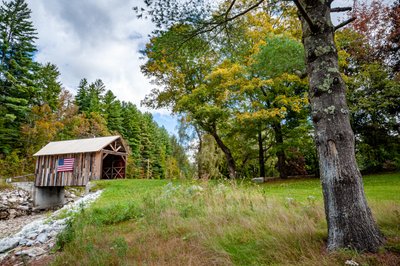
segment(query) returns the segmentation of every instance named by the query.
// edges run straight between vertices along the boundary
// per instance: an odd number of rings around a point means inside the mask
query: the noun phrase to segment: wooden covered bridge
[[[37,157],[35,175],[35,187],[42,187],[86,186],[90,180],[108,179],[125,178],[127,154],[127,150],[120,136],[111,136],[107,137],[103,137],[50,142],[33,156]]]

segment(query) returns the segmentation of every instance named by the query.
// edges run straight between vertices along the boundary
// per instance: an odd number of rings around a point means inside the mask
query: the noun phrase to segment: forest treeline
[[[153,108],[169,108],[180,117],[190,133],[187,138],[196,140],[196,160],[198,176],[226,176],[230,177],[279,176],[283,178],[293,175],[317,174],[319,170],[312,121],[318,121],[320,114],[311,112],[308,99],[311,94],[325,93],[332,94],[330,84],[341,81],[332,77],[319,87],[309,88],[304,59],[306,54],[309,61],[320,55],[328,52],[324,46],[317,47],[316,51],[304,51],[301,38],[302,34],[295,5],[289,1],[223,1],[217,10],[209,11],[210,7],[206,5],[198,7],[176,5],[174,9],[168,9],[170,1],[157,1],[148,4],[151,11],[144,13],[140,8],[136,9],[139,17],[150,16],[159,27],[144,51],[147,60],[142,69],[143,73],[159,86],[144,99],[143,104]],[[363,172],[393,171],[400,168],[400,89],[399,60],[400,0],[388,6],[380,1],[364,2],[356,4],[349,15],[357,18],[353,23],[336,32],[335,37],[339,58],[339,69],[347,88],[347,101],[350,106],[337,111],[333,105],[321,111],[331,115],[350,112],[351,122],[355,134],[358,165]],[[253,6],[246,12],[235,11],[233,6]],[[338,73],[336,68],[325,71]],[[229,13],[235,20],[227,19]],[[188,5],[196,3],[188,1]]]
[[[55,65],[50,63],[42,64],[35,61],[34,56],[37,51],[35,44],[36,31],[30,17],[31,12],[24,0],[15,0],[1,3],[0,12],[0,139],[0,177],[10,177],[34,172],[34,159],[32,155],[49,142],[53,141],[113,135],[121,135],[130,149],[128,163],[127,176],[134,178],[180,178],[187,177],[190,173],[190,165],[184,150],[175,137],[169,135],[165,128],[158,126],[150,113],[142,113],[134,104],[118,100],[111,90],[107,90],[105,84],[99,79],[92,82],[82,79],[78,86],[76,96],[65,90],[59,80],[60,73]]]

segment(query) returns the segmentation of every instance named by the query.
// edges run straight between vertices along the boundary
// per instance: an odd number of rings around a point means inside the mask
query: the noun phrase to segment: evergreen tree
[[[152,166],[155,168],[155,172],[159,179],[160,178],[165,178],[166,171],[168,158],[171,154],[171,147],[170,138],[168,134],[168,133],[164,127],[158,127],[158,126],[153,119],[153,123],[155,131],[155,138],[153,138],[153,142],[155,143],[155,164]]]
[[[86,79],[82,79],[79,84],[76,99],[76,104],[78,105],[80,113],[84,113],[89,117],[91,113],[102,113],[102,106],[103,94],[105,90],[105,86],[101,79],[98,79],[90,85]]]
[[[49,105],[52,111],[54,111],[57,109],[58,101],[59,94],[61,93],[62,85],[58,80],[60,73],[56,65],[49,63],[42,65],[38,65],[35,77],[35,85],[38,89],[35,95],[33,100],[35,105],[41,106],[45,104]]]
[[[154,146],[152,142],[152,136],[150,136],[154,133],[151,122],[152,118],[151,113],[145,113],[142,117],[140,127],[140,146],[141,168],[141,176],[144,178],[149,178],[153,177],[153,169],[152,165],[154,161]]]
[[[105,91],[105,86],[101,79],[97,79],[97,80],[90,84],[89,87],[89,92],[90,106],[88,112],[90,113],[94,112],[99,113],[101,113],[102,109],[102,105],[103,95]]]
[[[116,100],[116,97],[109,89],[104,96],[103,101],[103,112],[107,122],[107,126],[110,131],[114,131],[120,133],[122,133],[122,124],[123,120],[122,115],[122,109],[121,104],[119,100]]]
[[[76,104],[78,107],[80,112],[84,112],[88,110],[89,110],[90,103],[88,89],[88,82],[86,78],[83,78],[80,82],[78,86],[77,95],[75,96],[75,100]]]
[[[20,135],[19,129],[21,124],[26,120],[30,105],[36,90],[34,83],[34,69],[36,65],[32,60],[33,55],[36,50],[34,43],[37,35],[30,18],[31,12],[24,0],[15,0],[8,2],[3,2],[0,7],[0,107],[0,152],[7,153],[12,149],[18,147],[18,139]]]
[[[127,142],[129,146],[131,151],[131,155],[128,159],[128,171],[131,177],[140,177],[140,172],[139,170],[141,161],[140,148],[140,134],[141,114],[137,107],[131,103],[122,102],[122,121],[123,119],[122,133],[121,131],[123,137]]]

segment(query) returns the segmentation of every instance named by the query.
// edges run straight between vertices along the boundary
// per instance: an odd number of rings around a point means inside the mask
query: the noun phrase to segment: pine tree
[[[156,163],[155,146],[153,141],[154,132],[154,128],[152,122],[152,116],[150,113],[146,113],[141,117],[140,132],[140,153],[141,163],[142,177],[147,178],[153,178],[156,173],[154,173],[153,164]]]
[[[41,106],[45,104],[49,105],[52,111],[56,111],[62,87],[61,83],[58,80],[60,73],[56,65],[49,63],[42,65],[38,65],[35,75],[35,85],[38,89],[33,99],[35,105]]]
[[[137,107],[131,103],[122,102],[122,117],[123,121],[122,132],[121,132],[123,137],[127,142],[131,150],[131,154],[128,160],[128,167],[131,177],[140,177],[140,171],[139,171],[141,159],[140,150],[140,134],[141,114]]]
[[[80,113],[85,113],[88,117],[92,113],[102,113],[102,106],[103,94],[105,90],[105,86],[101,79],[97,79],[94,83],[89,84],[85,78],[80,81],[80,83],[78,87],[78,91],[76,97],[76,104],[78,105]]]
[[[19,130],[21,124],[26,121],[32,97],[34,95],[36,88],[33,81],[35,64],[33,61],[33,55],[36,50],[34,43],[37,35],[30,18],[31,12],[24,0],[15,0],[8,2],[3,2],[0,8],[0,107],[0,153],[8,153],[12,149],[18,146]]]
[[[114,131],[120,133],[122,132],[122,125],[123,121],[122,114],[122,109],[121,104],[119,100],[116,100],[116,96],[111,92],[113,91],[108,90],[104,96],[103,101],[103,112],[107,122],[107,126],[110,131]]]
[[[89,110],[90,103],[88,93],[88,83],[87,79],[83,78],[80,82],[78,86],[77,95],[75,96],[75,100],[76,104],[78,107],[80,112],[84,112],[88,110]]]
[[[101,113],[102,107],[103,93],[104,95],[105,90],[105,86],[101,79],[97,79],[97,80],[89,85],[89,92],[90,106],[88,112],[90,113],[94,112],[99,113]]]

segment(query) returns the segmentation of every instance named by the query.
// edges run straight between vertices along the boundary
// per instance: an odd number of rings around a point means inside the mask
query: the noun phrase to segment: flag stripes
[[[74,161],[76,159],[72,158],[67,158],[69,159],[59,159],[58,161],[57,172],[62,172],[73,171]]]

